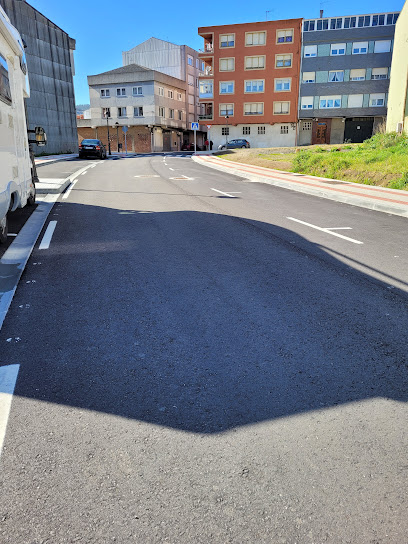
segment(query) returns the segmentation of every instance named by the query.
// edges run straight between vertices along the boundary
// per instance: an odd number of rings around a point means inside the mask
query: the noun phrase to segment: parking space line
[[[0,367],[0,456],[2,451],[11,405],[20,365],[17,364]]]
[[[363,242],[357,240],[352,238],[350,238],[335,232],[334,231],[333,233],[331,228],[323,228],[300,220],[292,217],[287,217],[287,219],[291,220],[309,227],[326,233],[340,238],[353,243],[358,244],[363,244]]]
[[[39,247],[40,250],[48,249],[50,245],[53,234],[57,224],[57,221],[50,221],[50,222],[43,237]]]
[[[228,197],[233,198],[239,198],[233,195],[231,191],[231,193],[227,193],[216,189],[214,188],[212,188],[210,189],[221,194]],[[241,192],[232,192],[236,194],[241,194]]]

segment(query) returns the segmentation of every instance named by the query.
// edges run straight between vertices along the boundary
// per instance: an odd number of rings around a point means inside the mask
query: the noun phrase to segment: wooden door
[[[326,123],[320,123],[317,125],[316,134],[316,144],[326,144],[326,141],[327,127]]]

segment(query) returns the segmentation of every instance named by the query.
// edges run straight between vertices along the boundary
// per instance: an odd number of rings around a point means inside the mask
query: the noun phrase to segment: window
[[[108,89],[101,89],[100,93],[101,97],[110,97],[110,90]]]
[[[391,48],[391,41],[389,40],[381,40],[379,41],[375,41],[374,52],[375,53],[381,53],[390,52]]]
[[[359,16],[358,19],[358,27],[366,27],[370,26],[371,16],[367,15],[369,16]]]
[[[248,46],[265,45],[266,41],[266,32],[247,32],[245,35],[245,45]]]
[[[287,125],[281,125],[280,129],[280,133],[283,134],[288,134],[289,132],[289,126]]]
[[[182,93],[177,93],[177,98],[180,102],[182,99]]]
[[[201,80],[199,86],[199,94],[200,98],[212,98],[213,96],[213,80]]]
[[[225,136],[229,136],[229,127],[222,127],[222,135]]]
[[[248,126],[244,126],[243,129],[242,134],[245,135],[250,135],[251,131],[251,127]]]
[[[136,107],[138,106],[134,107],[134,117],[143,117],[143,107]]]
[[[189,93],[188,98],[188,102],[190,105],[194,105],[195,103],[195,99],[194,95],[190,95]]]
[[[330,29],[341,29],[342,27],[342,18],[335,18],[330,20]]]
[[[178,112],[178,120],[181,121],[183,120],[183,112],[184,111],[180,110]]]
[[[290,91],[291,89],[291,78],[287,78],[283,79],[276,79],[274,80],[275,84],[275,92]]]
[[[219,108],[220,114],[220,116],[227,116],[225,115],[233,116],[234,112],[234,105],[232,104],[220,104]]]
[[[301,97],[301,109],[313,109],[313,96],[303,96],[305,97]]]
[[[314,83],[315,81],[315,72],[303,72],[302,77],[302,83]]]
[[[366,70],[364,69],[351,69],[350,72],[350,80],[353,81],[360,81],[365,80],[366,76]]]
[[[244,115],[263,115],[264,107],[263,103],[245,103],[244,106]]]
[[[165,108],[163,107],[159,107],[159,116],[161,117],[165,117]]]
[[[188,85],[193,86],[194,86],[194,76],[192,75],[188,75]]]
[[[255,69],[264,69],[265,67],[265,56],[253,56],[249,57],[245,57],[245,68],[246,70]]]
[[[380,79],[388,79],[388,68],[384,67],[385,68],[373,68],[372,71],[371,79],[375,80]]]
[[[199,67],[199,59],[196,59],[196,69],[200,68]]]
[[[319,108],[321,109],[336,108],[340,108],[341,106],[341,96],[321,96],[320,99]]]
[[[291,67],[292,65],[292,54],[288,54],[284,55],[275,55],[275,65],[277,68],[282,67]]]
[[[327,30],[328,28],[328,19],[321,19],[317,21],[317,26],[316,30]]]
[[[200,69],[203,73],[205,67],[205,63],[202,61],[201,60],[201,65]]]
[[[111,116],[110,112],[110,108],[102,108],[102,118],[110,118]],[[1,58],[0,60],[1,62]]]
[[[174,109],[169,109],[169,117],[170,119],[174,119]]]
[[[344,71],[329,71],[329,77],[328,81],[331,82],[343,82],[344,80]]]
[[[246,80],[245,83],[245,92],[247,93],[264,92],[264,80]]]
[[[289,114],[290,103],[288,102],[274,102],[274,106],[273,111],[274,114]]]
[[[385,94],[383,93],[378,93],[376,94],[370,94],[369,101],[369,106],[372,107],[384,106],[385,104]]]
[[[126,96],[126,89],[124,88],[118,88],[117,87],[116,92],[117,97]]]
[[[315,21],[311,20],[313,21],[305,21],[304,24],[304,31],[314,31],[315,29]]]
[[[118,117],[126,117],[127,114],[126,107],[118,107]]]
[[[225,82],[220,82],[220,94],[233,94],[234,92],[234,81],[223,81]]]
[[[0,98],[7,103],[10,104],[12,103],[11,88],[10,89],[9,74],[8,65],[6,59],[0,54]]]
[[[352,49],[352,53],[353,55],[358,54],[367,54],[368,50],[368,42],[353,42]]]
[[[143,93],[142,87],[133,87],[133,88],[132,92],[133,96],[142,95]]]
[[[266,127],[264,126],[258,126],[258,135],[265,135],[266,131]]]
[[[277,43],[284,43],[293,42],[293,36],[294,32],[292,28],[287,30],[277,30]]]
[[[356,17],[345,17],[344,22],[344,28],[355,28],[356,26]]]
[[[352,94],[348,96],[348,108],[361,108],[363,104],[363,94]]]
[[[395,13],[393,14],[388,14],[387,17],[387,23],[385,24],[390,25],[395,24],[398,18],[399,13]]]
[[[306,45],[304,48],[304,57],[316,57],[317,55],[317,45]]]
[[[312,130],[312,122],[310,121],[303,121],[302,128],[303,132],[304,131]]]
[[[330,55],[332,56],[341,55],[345,55],[346,44],[345,43],[341,43],[339,44],[331,44],[331,48]]]
[[[162,87],[158,87],[158,92],[159,96],[164,96],[164,88]]]
[[[193,66],[193,57],[189,55],[188,56],[188,64],[189,66]]]
[[[221,48],[230,47],[234,47],[235,43],[235,34],[224,34],[220,35],[220,46]]]
[[[219,67],[220,65],[220,71],[234,71],[235,67],[235,58],[221,58],[219,62],[220,62]]]

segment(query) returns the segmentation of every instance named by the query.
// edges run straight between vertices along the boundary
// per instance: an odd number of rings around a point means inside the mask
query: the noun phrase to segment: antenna
[[[268,14],[274,11],[275,10],[269,10],[267,11],[266,12],[266,20],[268,20]]]

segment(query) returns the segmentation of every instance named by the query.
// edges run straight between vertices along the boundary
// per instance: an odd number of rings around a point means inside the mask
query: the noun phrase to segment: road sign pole
[[[197,132],[195,128],[194,133],[194,153],[196,154],[197,149],[196,146],[196,132]]]
[[[122,130],[124,134],[125,140],[125,151],[127,156],[127,137],[128,125],[127,127],[126,125],[122,127]]]
[[[125,131],[125,153],[127,156],[127,134]]]

